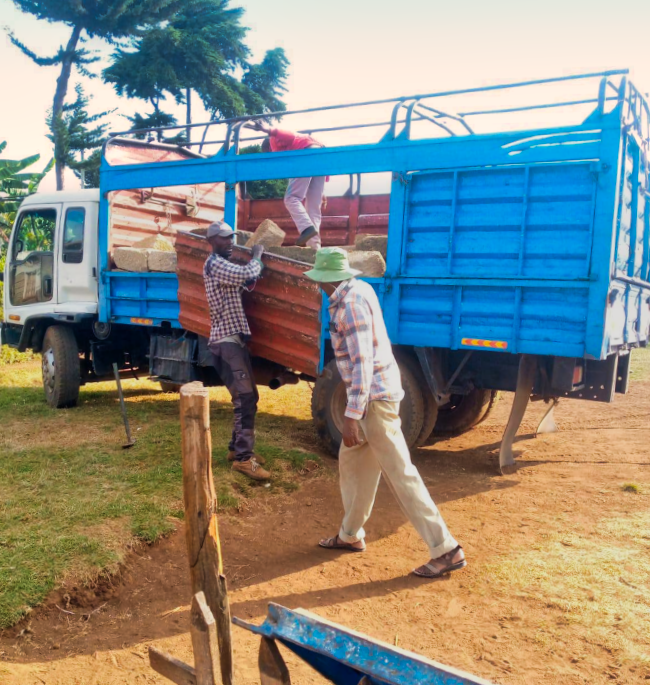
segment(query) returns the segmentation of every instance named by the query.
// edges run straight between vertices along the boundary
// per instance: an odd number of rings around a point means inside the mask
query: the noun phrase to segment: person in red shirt
[[[321,247],[320,230],[324,189],[326,177],[291,178],[285,194],[284,202],[300,234],[296,242],[299,247],[307,246],[317,250]],[[257,130],[262,131],[269,136],[262,143],[262,152],[281,152],[324,147],[321,143],[309,135],[292,132],[271,127],[264,122],[255,122],[250,125]]]

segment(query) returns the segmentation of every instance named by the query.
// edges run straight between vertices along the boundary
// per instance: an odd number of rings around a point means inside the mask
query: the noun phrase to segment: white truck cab
[[[78,191],[35,194],[25,199],[18,212],[9,243],[4,274],[4,321],[2,327],[2,341],[23,350],[29,348],[43,352],[43,369],[46,398],[54,406],[73,404],[79,391],[78,354],[73,328],[63,325],[86,320],[90,323],[96,319],[98,306],[98,284],[97,275],[99,190],[78,190]],[[71,387],[61,388],[61,375],[65,373],[76,378]],[[69,354],[64,354],[59,369],[55,369],[55,350],[59,353],[72,346]],[[77,371],[63,369],[67,362],[73,366],[77,363]]]
[[[99,200],[99,190],[78,190],[80,191],[36,194],[25,199],[18,212],[8,248],[5,271],[4,309],[6,323],[23,325],[31,318],[46,315],[96,314],[98,298],[97,285],[97,227]]]

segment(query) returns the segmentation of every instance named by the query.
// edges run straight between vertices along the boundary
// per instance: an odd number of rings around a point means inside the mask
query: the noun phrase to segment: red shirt
[[[301,134],[279,129],[271,129],[269,136],[271,152],[286,151],[301,150],[312,146],[323,147],[323,145],[311,136],[305,134]]]

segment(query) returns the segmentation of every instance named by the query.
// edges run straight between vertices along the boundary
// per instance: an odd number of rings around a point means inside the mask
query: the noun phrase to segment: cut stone
[[[349,262],[351,267],[360,271],[367,277],[383,277],[386,270],[386,263],[380,252],[376,251],[349,251],[348,256]]]
[[[356,235],[355,248],[360,251],[377,251],[381,253],[384,259],[386,259],[387,253],[387,243],[388,237],[385,235]]]
[[[118,247],[113,252],[113,259],[117,268],[132,272],[144,272],[148,271],[148,257],[149,249],[128,247]]]
[[[287,234],[276,224],[271,219],[266,219],[260,223],[255,232],[245,244],[246,247],[252,247],[255,245],[260,244],[267,248],[277,246],[281,246]]]
[[[175,251],[155,250],[150,250],[148,256],[148,269],[152,272],[176,272],[177,260],[177,255]]]
[[[147,237],[133,244],[131,247],[136,248],[147,248],[162,251],[173,251],[174,248],[170,240],[160,235],[156,235]]]
[[[315,260],[316,250],[308,247],[288,246],[277,246],[266,249],[266,252],[309,264],[314,264]]]

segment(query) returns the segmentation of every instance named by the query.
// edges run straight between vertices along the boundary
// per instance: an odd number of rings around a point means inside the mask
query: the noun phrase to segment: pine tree
[[[118,48],[113,55],[113,62],[103,73],[105,81],[113,84],[118,94],[148,100],[154,108],[154,115],[158,114],[161,99],[167,95],[186,105],[186,124],[192,123],[192,94],[197,93],[213,118],[234,116],[252,113],[284,110],[285,106],[280,97],[285,91],[284,82],[289,64],[283,50],[279,48],[269,51],[259,65],[251,65],[248,61],[250,52],[244,41],[247,30],[242,24],[244,9],[229,7],[229,0],[199,0],[198,4],[178,12],[164,25],[150,28],[142,35],[132,39],[128,48]],[[187,128],[186,136],[191,139],[191,129]],[[237,72],[244,72],[241,80],[237,78]]]
[[[38,55],[11,33],[10,38],[18,48],[40,66],[54,66],[59,68],[51,115],[55,135],[63,135],[64,129],[57,120],[62,117],[63,109],[73,68],[83,75],[91,75],[88,68],[100,59],[83,45],[90,38],[101,38],[110,42],[142,33],[145,27],[159,24],[183,8],[190,11],[195,0],[13,0],[14,4],[24,12],[51,23],[63,23],[70,27],[70,36],[65,46],[61,46],[54,56],[44,57]],[[56,157],[56,169],[57,189],[63,189],[65,159]]]
[[[85,94],[83,87],[79,84],[75,87],[76,99],[73,103],[63,105],[62,115],[55,119],[51,116],[48,120],[50,131],[48,138],[53,142],[55,149],[55,158],[64,160],[65,166],[72,169],[81,182],[82,188],[93,188],[99,186],[99,168],[101,161],[101,147],[105,141],[108,124],[98,124],[102,119],[116,110],[105,111],[91,116],[87,110],[89,99]]]

